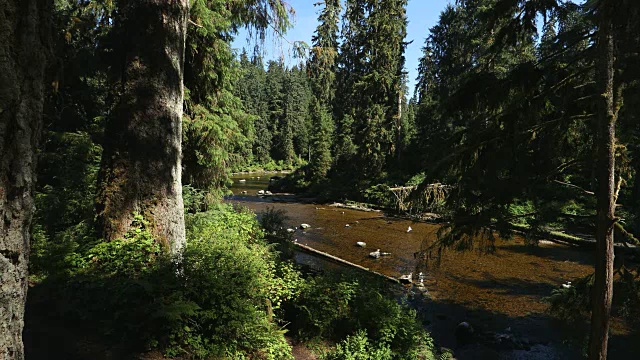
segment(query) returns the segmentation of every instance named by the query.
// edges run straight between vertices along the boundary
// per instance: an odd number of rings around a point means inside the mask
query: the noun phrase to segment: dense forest
[[[292,343],[319,348],[321,359],[448,359],[458,355],[435,342],[423,313],[402,292],[374,275],[348,271],[313,271],[294,262],[294,239],[284,211],[270,209],[258,215],[229,201],[232,173],[288,171],[269,185],[272,192],[294,193],[313,203],[350,202],[418,222],[428,219],[438,224],[437,240],[414,255],[422,267],[433,252],[473,251],[496,252],[496,240],[522,236],[530,247],[545,239],[594,252],[593,273],[548,293],[549,314],[567,324],[590,324],[590,330],[574,347],[577,358],[606,359],[612,317],[637,338],[640,328],[640,119],[640,3],[634,0],[454,0],[441,12],[437,25],[425,30],[415,89],[410,87],[405,61],[408,0],[327,0],[316,3],[318,26],[309,44],[297,42],[294,60],[264,59],[259,49],[270,32],[282,37],[291,26],[296,11],[284,1],[262,0],[0,0],[0,250],[0,359],[49,358],[130,358],[293,359]],[[248,29],[257,51],[235,50],[231,44],[241,29]]]

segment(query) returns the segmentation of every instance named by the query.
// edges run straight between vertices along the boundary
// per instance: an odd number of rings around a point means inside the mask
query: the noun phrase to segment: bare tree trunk
[[[403,139],[402,138],[402,108],[403,102],[402,104],[403,94],[401,90],[398,93],[398,99],[397,118],[396,129],[397,133],[396,142],[396,158],[398,162],[401,160],[402,146],[401,144]]]
[[[593,291],[591,328],[589,352],[589,360],[605,360],[607,356],[608,333],[613,289],[614,255],[613,243],[614,237],[616,191],[615,180],[615,147],[616,141],[615,127],[620,106],[618,93],[614,81],[614,64],[615,60],[612,18],[607,12],[607,4],[602,4],[603,9],[600,18],[598,41],[597,45],[600,49],[599,66],[599,73],[602,95],[599,119],[599,133],[597,185],[597,217],[595,277]]]
[[[27,280],[31,221],[34,208],[33,191],[35,182],[36,150],[42,127],[42,115],[44,99],[44,78],[48,46],[46,26],[49,22],[51,5],[49,0],[0,0],[0,152],[1,156],[0,165],[0,360],[24,359],[22,332],[24,324],[24,313],[28,284]]]
[[[100,173],[100,188],[97,201],[97,213],[103,236],[108,241],[120,238],[129,230],[134,212],[142,215],[152,224],[152,234],[173,253],[177,253],[185,243],[184,213],[181,178],[184,52],[189,8],[189,0],[138,0],[121,2],[120,14],[115,27],[121,31],[122,81],[122,96],[117,107],[106,128],[103,160]]]

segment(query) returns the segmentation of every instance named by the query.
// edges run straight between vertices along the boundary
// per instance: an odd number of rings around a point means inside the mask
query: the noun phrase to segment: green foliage
[[[462,1],[447,7],[441,14],[438,24],[431,29],[424,48],[419,70],[416,123],[418,132],[414,148],[421,157],[416,161],[429,170],[424,182],[443,182],[456,185],[456,190],[451,192],[447,202],[448,215],[458,229],[453,236],[463,241],[487,226],[491,226],[508,236],[514,225],[525,227],[532,239],[553,228],[583,233],[592,232],[595,197],[589,194],[595,187],[593,158],[596,108],[589,100],[597,95],[592,68],[595,60],[588,39],[595,26],[586,9],[571,3],[541,2],[531,6],[515,3],[508,6],[498,6],[495,0]],[[542,15],[546,21],[536,23],[535,18]],[[541,43],[535,40],[541,34]]]
[[[313,45],[310,58],[307,65],[314,99],[310,103],[311,120],[313,125],[311,130],[309,179],[315,183],[321,182],[327,174],[332,163],[330,144],[331,146],[334,129],[334,123],[332,117],[332,107],[335,95],[336,67],[336,60],[338,53],[338,28],[339,14],[341,10],[340,1],[334,0],[324,1],[324,7],[318,18],[319,24],[312,39]]]
[[[338,121],[337,132],[347,127],[342,122],[353,120],[353,136],[352,141],[355,147],[357,179],[371,181],[380,178],[382,172],[388,169],[388,163],[395,153],[400,144],[396,144],[400,127],[401,117],[399,113],[402,103],[402,92],[404,88],[404,52],[407,21],[406,16],[406,0],[394,0],[382,2],[367,0],[351,0],[347,2],[343,22],[343,39],[338,62],[339,66],[336,112]],[[345,164],[340,170],[345,170],[355,164]]]
[[[337,340],[365,330],[371,343],[380,344],[381,354],[387,351],[395,359],[404,359],[429,358],[432,352],[433,344],[431,338],[416,317],[416,313],[405,304],[398,304],[394,295],[385,284],[374,278],[361,278],[352,274],[347,275],[337,273],[308,279],[301,289],[300,294],[294,305],[295,306],[293,327],[302,338],[327,337]],[[362,336],[360,335],[346,343],[354,342],[341,349],[343,356],[347,356],[352,350],[357,352],[358,344],[362,344]]]
[[[309,128],[310,124],[309,103],[311,98],[308,78],[303,65],[297,65],[286,69],[282,61],[269,61],[266,72],[261,58],[248,59],[247,54],[243,53],[240,57],[242,76],[235,93],[243,100],[246,111],[253,117],[255,130],[252,147],[254,155],[249,164],[244,166],[242,170],[257,168],[269,171],[279,169],[291,169],[302,164],[309,154]]]
[[[555,316],[570,322],[578,322],[587,318],[590,310],[591,302],[591,291],[593,284],[593,276],[591,275],[583,278],[574,280],[570,287],[561,287],[553,290],[550,296],[543,299],[550,304],[548,311]]]
[[[393,359],[392,354],[388,346],[381,344],[376,346],[370,343],[365,330],[360,330],[354,336],[349,336],[343,341],[336,346],[336,349],[323,358],[326,360],[389,360]]]
[[[382,207],[389,208],[393,208],[394,201],[392,193],[389,190],[389,186],[382,184],[377,184],[366,189],[363,193],[364,198],[366,202],[375,204]]]
[[[220,205],[203,212],[186,214],[188,243],[181,256],[180,262],[167,258],[149,231],[149,225],[140,215],[136,216],[131,229],[123,239],[98,244],[85,251],[80,264],[64,278],[51,278],[40,287],[49,291],[39,296],[56,298],[57,311],[68,323],[89,324],[108,341],[134,349],[160,347],[168,356],[185,356],[195,358],[225,357],[234,358],[291,359],[290,349],[277,322],[281,319],[283,303],[290,301],[296,297],[301,280],[299,274],[290,263],[277,261],[277,255],[263,238],[263,232],[251,212],[234,210],[230,205]]]
[[[87,132],[54,132],[46,133],[46,143],[40,154],[35,200],[36,210],[32,235],[32,247],[30,259],[30,273],[36,277],[57,276],[65,276],[83,266],[84,259],[81,253],[96,242],[92,219],[94,206],[93,200],[96,192],[97,175],[101,152],[101,147],[95,144]]]
[[[210,205],[209,197],[209,193],[201,189],[196,188],[190,185],[183,185],[182,190],[185,213],[195,213],[200,212],[207,211]]]
[[[550,304],[548,311],[551,314],[563,320],[573,324],[583,322],[589,319],[591,307],[593,282],[593,274],[586,277],[576,279],[568,286],[564,286],[553,290],[551,295],[543,299]],[[636,268],[629,268],[622,266],[616,272],[616,276],[614,280],[614,293],[612,305],[612,314],[623,318],[634,327],[639,325],[640,320],[640,269]]]
[[[86,258],[83,253],[83,249],[97,242],[93,235],[94,230],[91,225],[83,221],[76,225],[55,234],[53,238],[49,238],[41,225],[37,223],[33,225],[32,234],[30,260],[29,266],[31,276],[42,279],[49,277],[56,278],[64,278],[76,272],[80,269],[86,266]]]
[[[89,249],[87,253],[87,262],[89,271],[94,272],[100,276],[110,277],[113,276],[136,277],[152,270],[157,258],[162,254],[162,249],[150,232],[149,223],[143,219],[142,215],[136,214],[132,222],[130,230],[126,233],[123,239],[118,239],[108,242],[102,242]]]

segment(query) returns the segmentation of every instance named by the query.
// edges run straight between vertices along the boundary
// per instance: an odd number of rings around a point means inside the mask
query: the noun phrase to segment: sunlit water
[[[286,210],[288,217],[287,226],[293,228],[303,223],[311,225],[311,229],[303,230],[297,229],[294,235],[298,242],[392,277],[419,271],[427,273],[426,284],[433,301],[429,306],[433,316],[432,327],[435,333],[451,334],[457,322],[470,321],[478,330],[495,331],[510,328],[514,332],[525,332],[532,342],[547,342],[561,330],[550,327],[548,316],[544,314],[547,306],[541,299],[563,283],[593,272],[593,256],[590,252],[548,243],[533,247],[524,244],[523,239],[517,237],[509,241],[497,240],[497,252],[492,254],[446,251],[442,256],[439,267],[427,267],[414,255],[435,241],[439,225],[386,217],[383,213],[359,211],[315,204],[298,203],[293,196],[257,197],[257,190],[267,190],[270,177],[281,174],[245,174],[234,176],[233,195],[227,200],[260,213],[270,207]],[[367,255],[377,249],[392,254],[374,260]],[[439,336],[442,344],[453,347],[451,336]],[[366,248],[358,247],[356,242],[366,242]],[[306,262],[313,261],[313,256],[304,255]],[[413,231],[407,232],[409,225]]]

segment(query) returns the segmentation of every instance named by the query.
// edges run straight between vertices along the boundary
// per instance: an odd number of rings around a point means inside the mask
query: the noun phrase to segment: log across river
[[[506,328],[517,331],[519,327],[528,332],[527,336],[534,339],[539,336],[542,342],[553,336],[562,337],[558,330],[547,328],[551,319],[544,313],[548,305],[541,300],[564,283],[593,272],[592,252],[544,242],[537,247],[526,246],[523,239],[497,240],[497,251],[493,254],[447,251],[443,254],[438,267],[426,268],[414,255],[435,241],[439,225],[387,217],[381,212],[366,212],[323,205],[300,203],[291,198],[285,200],[281,197],[258,197],[257,191],[267,189],[272,174],[244,174],[234,176],[233,195],[226,200],[248,208],[258,214],[270,207],[286,210],[288,218],[287,226],[294,228],[303,223],[311,225],[307,230],[297,229],[293,235],[298,243],[392,278],[397,278],[403,274],[424,272],[428,275],[426,284],[433,300],[430,310],[434,315],[433,332],[453,332],[451,327],[462,321],[471,321],[481,331],[499,331]],[[368,254],[377,249],[392,255],[373,259]],[[308,254],[297,260],[309,262],[320,261]],[[446,336],[440,341],[451,347]],[[366,242],[366,247],[357,246],[356,242]]]

